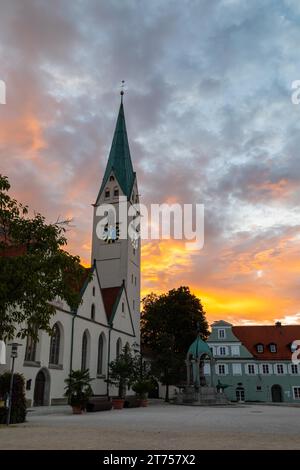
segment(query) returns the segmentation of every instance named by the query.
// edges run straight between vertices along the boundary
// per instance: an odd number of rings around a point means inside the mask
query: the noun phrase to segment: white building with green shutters
[[[213,353],[215,361],[213,373],[215,384],[219,383],[229,386],[223,389],[229,400],[234,401],[265,402],[300,402],[300,364],[293,362],[292,355],[297,346],[295,341],[300,340],[300,325],[283,325],[279,322],[274,325],[235,326],[224,321],[218,321],[212,324],[212,331],[207,342]],[[211,365],[206,362],[204,371],[208,382],[211,374]]]

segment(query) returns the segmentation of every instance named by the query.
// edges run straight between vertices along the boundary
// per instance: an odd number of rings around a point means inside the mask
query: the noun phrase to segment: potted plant
[[[68,397],[68,402],[71,406],[73,410],[73,414],[81,414],[85,409],[89,398],[93,393],[90,383],[93,379],[89,378],[89,369],[85,370],[72,370],[69,375],[65,382],[67,384],[65,388],[65,396]]]
[[[125,345],[120,355],[114,360],[109,364],[109,374],[107,382],[117,387],[118,391],[118,395],[112,398],[113,409],[122,409],[124,406],[126,391],[130,386],[132,382],[135,371],[135,366],[134,357],[132,353],[129,345]]]
[[[148,404],[147,395],[151,390],[153,386],[153,385],[150,379],[141,379],[137,381],[132,385],[132,390],[135,391],[138,397],[140,406],[145,408]]]

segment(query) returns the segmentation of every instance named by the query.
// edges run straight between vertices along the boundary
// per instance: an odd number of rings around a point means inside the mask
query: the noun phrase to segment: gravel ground
[[[127,409],[85,414],[80,416],[72,415],[68,407],[57,407],[50,409],[37,409],[28,413],[28,420],[24,424],[0,427],[0,449],[105,449],[109,450],[140,449],[280,449],[300,449],[300,408],[281,406],[247,405],[224,407],[201,407],[169,405],[158,401],[153,401],[148,408]]]

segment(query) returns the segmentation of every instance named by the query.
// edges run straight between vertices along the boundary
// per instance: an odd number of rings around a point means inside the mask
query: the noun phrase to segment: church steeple
[[[111,148],[108,161],[102,183],[99,194],[101,194],[107,183],[109,177],[113,170],[114,175],[118,182],[124,194],[129,198],[132,190],[135,178],[135,173],[133,170],[126,128],[123,100],[123,91],[121,91],[121,101],[116,125]]]

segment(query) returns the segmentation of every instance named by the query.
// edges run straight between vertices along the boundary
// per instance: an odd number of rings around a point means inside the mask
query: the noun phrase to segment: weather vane
[[[120,90],[121,100],[122,100],[124,93],[125,82],[123,79],[121,82],[121,92]]]

